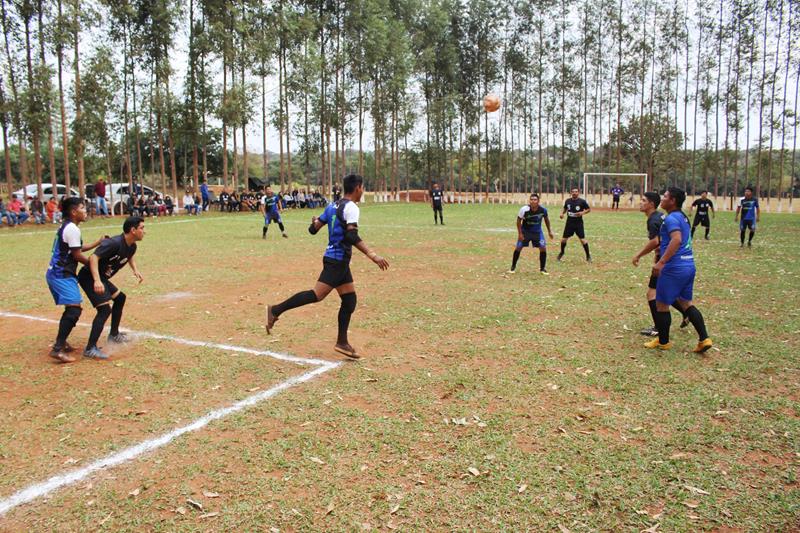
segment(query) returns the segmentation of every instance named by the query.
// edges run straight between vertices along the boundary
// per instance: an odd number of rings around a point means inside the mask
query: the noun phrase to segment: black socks
[[[126,297],[125,293],[120,292],[113,301],[111,312],[111,316],[110,335],[119,335],[119,328],[122,316],[123,308],[126,301]]]
[[[512,271],[515,270],[518,261],[521,253],[521,249],[515,249],[513,256],[511,268]]]
[[[284,226],[282,222],[278,222],[279,228],[283,234],[284,231],[285,233],[285,229]]]
[[[749,233],[748,244],[751,243],[755,234],[755,231],[750,231]]]
[[[591,258],[589,249],[589,245],[588,243],[584,243],[583,246],[584,252],[585,250],[586,259],[588,260]]]
[[[655,316],[655,325],[659,335],[659,343],[663,345],[669,343],[669,332],[671,324],[671,315],[669,311],[662,312],[660,311],[656,311]]]
[[[699,341],[702,341],[708,338],[708,336],[704,322],[703,316],[697,308],[691,305],[686,311],[686,316],[692,324],[697,332],[698,333]]]
[[[71,306],[66,306],[59,322],[59,326],[56,340],[55,347],[62,347],[64,346],[69,335],[77,323],[82,311],[81,307]]]
[[[317,302],[317,297],[313,290],[308,290],[297,293],[286,300],[272,307],[272,312],[275,317],[279,316],[284,312],[294,308]]]
[[[356,307],[357,301],[356,292],[341,295],[341,304],[338,316],[338,329],[337,344],[348,345],[348,340],[347,333],[351,316]]]
[[[561,250],[560,255],[564,255],[565,250],[567,242],[562,241],[560,245],[561,246]]]
[[[545,271],[547,254],[546,250],[542,250],[539,255],[540,269],[540,271]]]
[[[656,330],[658,329],[657,324],[657,311],[656,300],[654,299],[652,300],[648,300],[648,304],[651,314],[651,316],[653,320],[654,327]]]
[[[111,313],[111,306],[106,304],[107,305],[102,305],[97,308],[97,314],[93,320],[90,335],[87,344],[87,350],[97,346],[97,342],[99,339],[106,322]]]
[[[262,229],[262,237],[265,237],[267,233],[268,229],[268,226],[264,225]]]

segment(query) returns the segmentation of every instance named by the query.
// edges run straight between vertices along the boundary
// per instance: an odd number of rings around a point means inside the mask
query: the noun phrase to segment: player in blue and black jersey
[[[752,246],[752,241],[755,234],[757,222],[760,220],[760,209],[758,199],[754,197],[754,192],[752,187],[749,186],[745,188],[744,197],[740,198],[735,217],[735,221],[738,221],[741,213],[740,232],[740,247],[744,247],[745,230],[749,228],[748,247]]]
[[[588,242],[585,237],[583,217],[591,211],[589,204],[583,199],[579,197],[579,190],[576,186],[571,189],[571,196],[565,201],[562,212],[560,216],[563,220],[565,214],[567,215],[567,219],[561,241],[561,250],[557,258],[560,262],[564,255],[568,239],[574,235],[578,237],[583,246],[587,262],[591,262],[591,256]]]
[[[360,211],[357,205],[363,194],[363,177],[352,174],[345,177],[343,181],[344,194],[340,201],[329,204],[319,217],[314,216],[308,230],[312,235],[317,233],[322,227],[327,226],[329,239],[323,258],[323,269],[313,289],[297,293],[288,299],[276,305],[268,305],[266,309],[266,329],[268,334],[280,316],[290,309],[321,301],[335,288],[341,299],[341,304],[338,316],[338,336],[334,350],[356,360],[360,357],[348,341],[348,329],[351,316],[355,309],[357,301],[350,265],[353,247],[355,247],[374,262],[382,270],[388,270],[389,262],[370,249],[358,234],[358,226]]]
[[[434,220],[437,225],[437,214],[438,212],[438,217],[441,222],[441,225],[444,225],[443,218],[443,208],[444,192],[440,188],[438,183],[434,182],[430,194],[431,199],[432,203],[432,207],[434,212]]]
[[[66,197],[61,204],[63,222],[57,232],[52,248],[52,255],[46,275],[46,280],[56,305],[64,305],[65,309],[59,322],[58,333],[49,355],[60,362],[65,363],[75,362],[75,359],[67,354],[74,350],[67,341],[69,335],[77,323],[82,311],[81,305],[82,301],[76,274],[78,263],[88,265],[89,259],[81,253],[91,250],[100,244],[100,239],[89,245],[83,245],[79,224],[88,217],[83,200],[77,197]]]
[[[692,208],[697,207],[697,211],[692,226],[691,234],[693,238],[697,226],[702,225],[705,229],[705,239],[709,240],[710,224],[710,219],[709,212],[715,216],[715,212],[713,202],[707,197],[708,191],[701,191],[701,197],[695,200],[690,207],[689,214],[691,215]]]
[[[276,194],[274,194],[270,186],[266,186],[264,195],[261,199],[259,209],[264,217],[264,223],[262,231],[262,239],[266,239],[269,223],[276,222],[280,229],[284,238],[288,238],[282,220],[280,213],[281,209],[280,202],[280,197]]]
[[[688,219],[680,209],[685,199],[685,192],[677,187],[670,187],[663,195],[660,206],[667,212],[660,229],[660,258],[653,267],[652,274],[657,278],[656,291],[656,327],[659,337],[646,343],[644,347],[665,350],[671,348],[672,344],[669,340],[671,317],[669,310],[670,305],[676,301],[698,333],[699,341],[693,352],[702,353],[710,349],[713,344],[707,333],[702,314],[693,304],[693,288],[696,272],[692,248],[691,230]]]
[[[522,207],[518,213],[517,222],[517,229],[518,237],[513,255],[512,264],[509,274],[515,273],[516,266],[523,248],[529,245],[539,249],[540,272],[547,275],[546,266],[546,241],[542,227],[542,221],[546,224],[550,239],[554,238],[552,233],[547,210],[539,204],[540,199],[538,194],[532,193],[529,199],[529,204]]]
[[[612,210],[619,210],[619,204],[621,195],[624,194],[624,190],[619,183],[615,183],[617,184],[611,189],[612,199]]]

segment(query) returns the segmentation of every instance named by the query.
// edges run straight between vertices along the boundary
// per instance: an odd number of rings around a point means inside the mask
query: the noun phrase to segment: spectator
[[[139,197],[136,203],[136,208],[139,214],[139,216],[148,216],[148,214],[146,202],[144,196],[139,196]]]
[[[292,198],[292,207],[295,208],[299,207],[298,198],[298,190],[294,189],[291,194]]]
[[[30,206],[30,211],[33,218],[36,224],[45,224],[45,218],[44,205],[42,201],[37,197],[31,201]]]
[[[156,194],[154,199],[154,203],[157,214],[157,216],[166,216],[167,210],[165,203],[160,196],[161,195]]]
[[[46,204],[45,209],[47,215],[47,219],[52,223],[57,224],[61,222],[61,212],[58,207],[58,203],[53,195],[50,199]]]
[[[166,213],[171,217],[174,213],[174,205],[173,201],[169,195],[167,195],[164,200],[164,204],[166,211]]]
[[[229,207],[228,211],[231,212],[236,211],[237,213],[240,209],[240,203],[238,199],[237,195],[235,191],[233,191],[230,196],[229,201]]]
[[[101,176],[97,182],[94,186],[94,191],[96,198],[96,211],[98,215],[105,217],[109,217],[109,212],[108,207],[105,196],[106,192],[106,185],[103,178]]]
[[[0,198],[0,223],[2,223],[2,219],[5,218],[9,227],[14,227],[17,223],[17,219],[15,214],[7,209],[6,205],[3,202],[2,198]]]
[[[126,205],[128,212],[132,216],[140,216],[140,213],[138,209],[136,200],[134,195],[129,195],[126,201]]]
[[[146,207],[148,215],[157,217],[159,213],[155,203],[155,200],[153,196],[148,196],[146,200]]]
[[[332,190],[333,200],[334,202],[338,202],[341,198],[341,188],[337,185],[335,185]]]
[[[209,191],[207,183],[205,178],[201,179],[200,191],[202,199],[202,211],[207,212],[209,204]]]
[[[306,196],[304,190],[301,190],[298,194],[297,200],[300,208],[304,208],[307,207]]]
[[[196,204],[194,199],[191,193],[191,191],[187,190],[185,196],[183,197],[183,201],[184,207],[188,214],[192,214],[196,216],[198,214],[198,210],[199,206]]]
[[[18,196],[14,194],[10,203],[9,204],[7,209],[15,215],[17,220],[16,221],[17,224],[22,224],[29,218],[29,214],[26,211],[24,206],[17,197]]]
[[[219,203],[220,211],[224,211],[229,208],[229,202],[230,196],[228,192],[227,193],[227,188],[223,188],[222,192],[220,194],[219,199]]]
[[[294,206],[293,204],[294,202],[293,197],[287,192],[283,194],[283,198],[284,208],[289,208]]]

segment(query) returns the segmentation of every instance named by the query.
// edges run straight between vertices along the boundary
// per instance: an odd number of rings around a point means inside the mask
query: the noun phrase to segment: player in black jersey
[[[82,268],[78,275],[78,282],[97,311],[91,330],[84,356],[89,358],[105,360],[109,356],[97,347],[97,343],[107,320],[111,315],[111,329],[107,340],[112,343],[123,343],[127,341],[127,336],[119,331],[126,295],[117,288],[110,280],[124,265],[129,265],[140,284],[144,279],[137,267],[134,258],[137,248],[136,243],[144,238],[144,218],[133,216],[127,218],[123,225],[123,234],[104,239],[89,260],[89,266]]]
[[[437,224],[437,213],[442,225],[444,225],[442,212],[443,210],[443,201],[444,195],[443,191],[439,187],[438,183],[434,182],[433,187],[430,193],[434,215],[435,224]]]
[[[713,202],[707,198],[708,191],[701,191],[701,197],[695,200],[690,207],[689,212],[689,216],[691,216],[692,208],[697,207],[697,211],[691,229],[691,236],[693,237],[697,226],[702,225],[705,229],[705,240],[709,239],[710,224],[709,209],[715,218],[715,212]]]
[[[571,188],[571,197],[566,200],[560,217],[562,220],[567,213],[567,220],[562,237],[561,244],[561,250],[557,258],[560,262],[564,255],[567,241],[572,235],[577,235],[583,246],[585,253],[587,262],[591,262],[591,258],[588,241],[585,239],[585,235],[583,221],[583,216],[592,210],[585,200],[579,197],[579,191],[577,187]]]

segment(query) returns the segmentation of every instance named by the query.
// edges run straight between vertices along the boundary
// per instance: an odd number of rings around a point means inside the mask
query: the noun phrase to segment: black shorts
[[[710,220],[708,216],[708,215],[703,216],[699,215],[696,215],[693,222],[693,227],[694,227],[698,225],[702,225],[704,227],[710,227]]]
[[[657,288],[658,276],[655,276],[651,274],[648,285],[648,288],[652,289],[656,289]]]
[[[613,196],[613,202],[611,203],[618,205],[620,200],[620,197],[618,196]]]
[[[323,269],[319,276],[318,281],[335,288],[345,284],[353,282],[353,278],[351,273],[349,261],[337,261],[325,257],[323,260]]]
[[[97,294],[94,290],[94,282],[91,273],[88,268],[84,268],[79,272],[78,279],[79,284],[85,293],[92,305],[96,308],[101,305],[105,304],[112,301],[112,296],[116,294],[119,290],[110,280],[100,277],[105,289],[104,294]]]
[[[441,212],[442,210],[442,204],[433,204],[433,210]]]
[[[568,219],[563,232],[562,238],[569,238],[575,235],[581,239],[585,239],[584,226],[582,220],[579,222],[573,222],[574,219]]]

